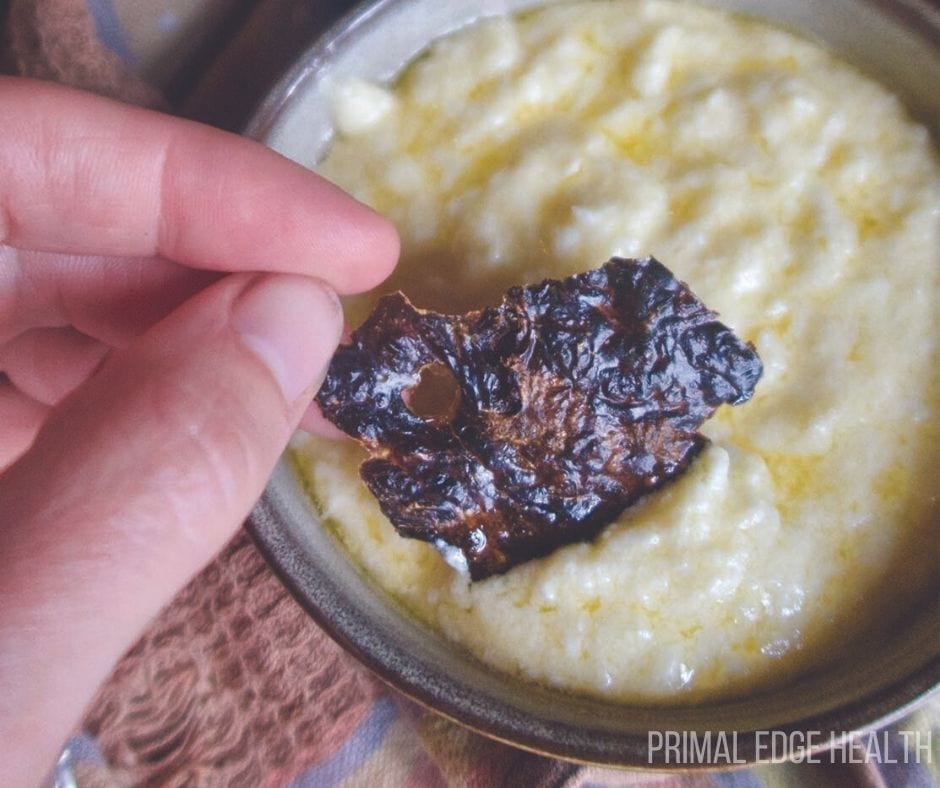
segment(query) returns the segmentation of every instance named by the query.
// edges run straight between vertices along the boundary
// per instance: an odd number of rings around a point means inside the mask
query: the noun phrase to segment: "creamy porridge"
[[[313,499],[365,571],[424,620],[493,665],[553,686],[606,697],[663,702],[719,697],[786,680],[845,652],[859,634],[899,618],[932,588],[939,571],[937,468],[940,463],[940,167],[926,130],[912,123],[894,96],[804,40],[755,22],[669,2],[593,2],[485,21],[436,44],[389,89],[356,81],[336,85],[337,138],[320,171],[395,220],[404,239],[402,265],[385,290],[402,288],[416,305],[452,312],[497,303],[506,287],[594,268],[612,256],[657,256],[760,352],[766,369],[752,403],[722,410],[703,430],[713,442],[682,478],[629,510],[593,543],[576,545],[472,585],[427,544],[399,538],[357,476],[364,452],[350,442],[308,441],[295,452]],[[348,302],[349,321],[361,322],[376,295]]]

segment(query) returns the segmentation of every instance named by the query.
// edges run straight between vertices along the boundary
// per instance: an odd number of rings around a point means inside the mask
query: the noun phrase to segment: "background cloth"
[[[80,729],[65,746],[53,780],[61,786],[363,786],[583,788],[623,786],[931,786],[940,780],[940,697],[876,737],[898,737],[898,730],[931,733],[932,752],[918,764],[836,763],[763,765],[745,771],[655,774],[575,765],[521,751],[478,735],[425,710],[388,688],[337,646],[303,613],[269,569],[243,532],[163,612],[120,663],[93,703]],[[241,128],[258,99],[317,33],[351,3],[339,0],[0,0],[0,70],[58,81],[131,102],[174,112],[230,129]],[[864,735],[848,745],[859,757],[835,759],[864,761],[868,740]]]

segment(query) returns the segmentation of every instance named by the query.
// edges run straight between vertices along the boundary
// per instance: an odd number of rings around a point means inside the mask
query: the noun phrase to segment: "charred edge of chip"
[[[603,267],[567,278],[508,290],[500,305],[461,315],[444,315],[414,308],[402,293],[388,294],[334,357],[318,399],[327,418],[365,445],[371,455],[359,472],[385,514],[401,535],[460,550],[473,580],[486,578],[569,543],[592,539],[624,509],[681,474],[708,441],[696,430],[722,404],[749,400],[763,368],[754,346],[741,340],[659,261],[613,258]],[[430,407],[423,402],[426,377],[432,390],[448,378],[453,395],[432,394]]]

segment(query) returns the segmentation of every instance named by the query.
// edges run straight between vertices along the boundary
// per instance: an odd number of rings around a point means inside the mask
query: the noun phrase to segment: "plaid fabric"
[[[80,731],[66,743],[53,780],[61,786],[194,785],[243,786],[361,786],[468,787],[594,788],[622,786],[926,786],[940,784],[940,696],[886,730],[863,736],[813,763],[764,765],[741,771],[654,774],[580,766],[517,750],[478,735],[422,709],[383,685],[328,639],[294,603],[243,533],[175,599],[120,663],[92,705]],[[1,0],[0,66],[6,71],[60,81],[136,103],[173,110],[236,129],[267,86],[327,21],[346,8],[343,0],[65,0]]]

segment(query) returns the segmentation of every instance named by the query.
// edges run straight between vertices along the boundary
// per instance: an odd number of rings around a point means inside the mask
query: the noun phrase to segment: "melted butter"
[[[661,152],[661,148],[657,143],[656,138],[652,133],[653,122],[647,118],[639,127],[631,129],[621,134],[605,129],[604,134],[618,153],[637,164],[648,164],[654,156]]]
[[[896,463],[879,473],[874,482],[874,491],[884,502],[894,503],[908,499],[911,492],[913,481],[911,470],[906,464]]]
[[[781,507],[786,509],[811,497],[833,493],[832,481],[824,474],[825,465],[822,457],[818,455],[796,455],[777,452],[760,452],[773,478]]]

